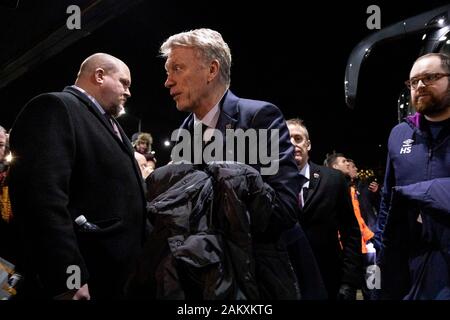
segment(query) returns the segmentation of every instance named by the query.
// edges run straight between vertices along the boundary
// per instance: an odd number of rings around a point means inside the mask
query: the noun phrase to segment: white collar
[[[103,115],[106,113],[104,109],[101,106],[96,99],[83,89],[75,85],[70,86],[83,94],[93,102],[93,103],[101,113]]]
[[[196,117],[195,112],[194,115],[194,126],[198,125],[198,122],[200,122],[207,126],[209,128],[216,128],[216,127],[220,113],[219,105],[227,91],[226,89],[225,91],[221,97],[216,104],[201,120]]]
[[[300,174],[301,174],[307,178],[309,181],[310,177],[310,166],[308,162],[307,162],[304,167],[300,170]]]
[[[305,183],[304,181],[303,187],[309,187],[310,177],[310,166],[308,162],[307,162],[305,166],[300,170],[300,174],[301,174],[308,179]]]
[[[195,114],[194,115],[194,126],[198,125],[199,121],[205,125],[209,128],[215,128],[217,124],[219,116],[219,103],[217,103],[201,120],[197,118]]]

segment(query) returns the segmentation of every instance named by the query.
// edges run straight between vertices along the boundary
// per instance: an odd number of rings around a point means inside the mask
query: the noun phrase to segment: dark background
[[[28,69],[19,77],[0,89],[0,124],[9,129],[18,113],[26,102],[38,93],[61,90],[74,82],[80,63],[89,55],[96,52],[110,53],[126,62],[130,68],[132,76],[131,98],[126,106],[127,114],[118,119],[129,136],[138,130],[139,120],[143,131],[151,132],[155,141],[153,146],[161,165],[168,161],[169,149],[162,144],[180,124],[186,115],[178,111],[163,84],[165,80],[164,61],[158,57],[158,50],[161,43],[172,34],[196,28],[207,27],[220,31],[232,52],[231,89],[237,96],[274,102],[283,112],[286,119],[299,116],[305,120],[312,142],[312,160],[321,164],[327,152],[336,150],[354,159],[360,167],[378,168],[384,165],[389,131],[397,122],[397,100],[412,63],[419,53],[419,38],[375,50],[362,71],[361,94],[358,105],[353,111],[344,104],[344,75],[347,59],[353,47],[365,37],[376,31],[366,28],[367,7],[374,3],[381,8],[381,28],[406,18],[443,5],[447,1],[403,1],[390,3],[367,1],[356,3],[297,2],[290,0],[265,3],[241,1],[166,1],[162,2],[144,1],[131,6],[106,23],[75,43]],[[94,1],[23,1],[15,8],[16,1],[0,1],[0,66],[4,65],[36,44],[57,28],[64,26],[69,14],[65,13],[68,5],[77,4],[84,8]]]

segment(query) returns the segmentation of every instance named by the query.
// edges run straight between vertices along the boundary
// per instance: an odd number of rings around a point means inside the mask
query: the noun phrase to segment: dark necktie
[[[308,187],[304,187],[302,188],[303,194],[303,203],[305,203],[307,199],[308,195],[309,189]]]
[[[120,132],[117,125],[114,120],[110,115],[105,113],[106,114],[104,114],[108,122],[111,126],[114,132],[119,139],[123,142]]]

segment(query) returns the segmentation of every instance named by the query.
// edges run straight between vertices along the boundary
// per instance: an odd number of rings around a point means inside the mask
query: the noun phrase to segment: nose
[[[131,93],[129,88],[125,88],[127,89],[125,90],[124,94],[127,98],[131,97]]]
[[[417,88],[415,89],[418,89],[420,87],[425,87],[426,86],[423,81],[422,79],[419,79],[417,84]]]
[[[165,81],[164,85],[166,88],[170,88],[174,86],[175,82],[174,81],[170,75],[167,75],[166,81]]]

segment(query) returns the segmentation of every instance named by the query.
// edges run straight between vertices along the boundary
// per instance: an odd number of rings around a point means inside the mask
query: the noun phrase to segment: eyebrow
[[[130,80],[124,78],[120,78],[120,81],[126,85],[126,86],[130,87],[131,85],[131,84]]]

